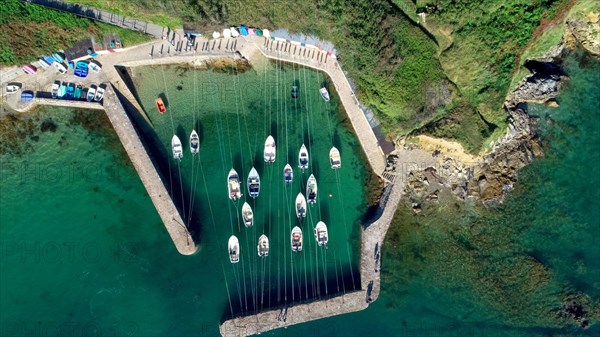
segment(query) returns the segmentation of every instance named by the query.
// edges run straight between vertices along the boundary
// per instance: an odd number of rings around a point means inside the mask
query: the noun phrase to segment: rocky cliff
[[[542,58],[526,61],[524,65],[531,73],[519,83],[516,89],[507,96],[504,106],[510,126],[505,135],[492,144],[491,151],[477,158],[475,162],[466,163],[451,156],[440,155],[439,165],[422,171],[411,172],[406,190],[415,211],[419,211],[421,201],[436,199],[441,188],[450,189],[454,195],[460,199],[473,198],[484,203],[495,202],[502,202],[506,194],[517,180],[518,172],[537,157],[544,156],[536,132],[536,118],[529,115],[527,109],[527,103],[538,103],[556,105],[554,99],[558,94],[561,86],[568,78],[561,68],[562,61],[567,54],[577,48],[582,48],[593,55],[600,56],[600,31],[598,14],[591,13],[585,16],[572,16],[566,22],[566,27],[564,36],[560,43],[547,52]]]

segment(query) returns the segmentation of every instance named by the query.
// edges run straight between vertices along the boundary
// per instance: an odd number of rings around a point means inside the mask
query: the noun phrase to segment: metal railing
[[[67,12],[83,17],[117,26],[123,28],[137,31],[154,36],[158,38],[162,38],[165,28],[161,26],[132,18],[122,16],[106,11],[95,8],[72,3],[68,3],[60,0],[19,0],[25,3],[38,5],[56,10]]]

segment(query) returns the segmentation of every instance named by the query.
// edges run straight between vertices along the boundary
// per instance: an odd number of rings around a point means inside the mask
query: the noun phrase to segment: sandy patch
[[[432,137],[424,135],[420,135],[416,137],[418,139],[419,143],[425,151],[433,152],[437,150],[444,156],[450,157],[463,163],[464,164],[471,164],[477,162],[478,158],[466,152],[463,147],[460,143]]]

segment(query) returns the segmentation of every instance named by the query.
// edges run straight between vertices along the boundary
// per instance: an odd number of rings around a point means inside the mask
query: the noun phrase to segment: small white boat
[[[259,238],[257,249],[258,251],[258,256],[263,257],[264,257],[268,256],[269,250],[269,241],[267,236],[263,234]]]
[[[330,162],[332,170],[333,169],[339,169],[341,166],[341,159],[339,151],[336,147],[332,147],[329,154]]]
[[[241,191],[240,184],[239,176],[236,171],[232,168],[229,173],[228,176],[228,188],[229,198],[234,201],[239,199],[242,195]]]
[[[86,100],[89,102],[93,101],[94,98],[96,93],[96,88],[98,88],[94,85],[91,85],[87,92]]]
[[[297,252],[303,251],[302,250],[302,233],[301,229],[297,226],[296,226],[292,229],[291,236],[291,241],[292,251]]]
[[[212,33],[212,37],[215,39],[219,38],[221,35],[219,32],[215,31]]]
[[[290,164],[289,163],[285,165],[283,172],[283,179],[285,183],[292,183],[293,179],[293,170]]]
[[[232,36],[231,31],[230,29],[226,28],[224,29],[222,34],[224,38],[230,38]]]
[[[295,203],[296,213],[298,218],[301,219],[306,217],[306,213],[307,203],[305,198],[303,194],[300,191],[297,196]]]
[[[64,74],[67,72],[67,68],[64,64],[64,63],[55,62],[51,65],[53,65],[59,73]]]
[[[21,85],[16,83],[10,83],[6,86],[5,91],[7,95],[15,93],[21,88]]]
[[[182,146],[181,142],[177,135],[174,135],[172,138],[172,143],[171,141],[173,155],[174,159],[182,159],[183,155]]]
[[[302,169],[306,169],[308,168],[309,158],[308,152],[306,147],[303,143],[299,152],[299,168]]]
[[[235,27],[230,27],[230,32],[232,37],[234,37],[234,38],[239,36],[240,35],[238,31]]]
[[[89,65],[89,69],[96,73],[100,72],[101,68],[102,68],[100,64],[100,63],[95,60],[91,60],[88,65]]]
[[[229,239],[228,244],[228,252],[229,258],[231,263],[235,263],[239,262],[239,258],[240,250],[239,242],[236,236],[232,235]]]
[[[319,90],[321,95],[325,102],[328,102],[330,99],[329,93],[325,87],[323,87]]]
[[[307,186],[306,191],[307,195],[308,203],[312,204],[316,203],[317,195],[317,183],[316,179],[312,173],[307,182]]]
[[[315,238],[319,246],[322,246],[327,247],[328,241],[328,231],[327,227],[323,221],[319,221],[316,226],[314,230],[314,232]]]
[[[58,92],[60,87],[60,83],[61,82],[57,81],[53,83],[51,89],[51,97],[53,98],[57,98],[58,96]]]
[[[190,140],[190,150],[192,154],[195,154],[199,152],[199,137],[196,131],[194,130],[191,131],[189,142]]]
[[[250,197],[254,198],[258,197],[260,190],[260,177],[258,173],[254,167],[253,167],[249,173],[247,181],[248,190]]]
[[[96,93],[94,97],[94,101],[99,102],[103,99],[103,97],[105,90],[102,86],[99,86],[97,89]]]
[[[254,221],[253,212],[250,205],[246,202],[245,202],[242,207],[242,216],[244,223],[245,227],[249,228],[253,226]]]
[[[275,141],[274,139],[270,134],[265,141],[264,154],[264,161],[268,163],[272,163],[275,161],[276,155],[276,150]]]

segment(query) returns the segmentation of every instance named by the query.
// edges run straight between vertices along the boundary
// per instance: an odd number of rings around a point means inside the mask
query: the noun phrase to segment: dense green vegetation
[[[556,15],[569,0],[543,0],[534,2],[523,0],[494,1],[448,0],[433,1],[389,0],[360,1],[356,0],[328,0],[304,2],[251,0],[240,2],[232,0],[185,0],[173,2],[162,0],[144,0],[126,5],[123,1],[89,0],[74,1],[108,9],[118,8],[117,13],[146,18],[161,24],[165,22],[161,17],[183,18],[208,32],[226,25],[245,24],[273,28],[285,28],[291,31],[316,35],[335,44],[343,66],[358,86],[360,99],[375,110],[390,135],[406,134],[413,130],[426,126],[422,131],[435,135],[457,139],[473,152],[477,152],[496,127],[505,125],[505,115],[501,107],[513,74],[517,69],[520,54],[542,19]],[[415,12],[424,10],[429,12],[426,22],[422,22]]]
[[[185,10],[183,1],[142,0],[112,0],[108,1],[104,0],[62,0],[71,3],[76,3],[81,5],[103,9],[119,15],[149,21],[167,27],[177,27],[181,26],[181,20],[178,16],[174,16],[173,13],[178,12],[182,12]],[[168,10],[171,14],[167,14]]]
[[[439,1],[418,1],[419,10],[428,12],[426,27],[440,39],[449,38],[450,42],[440,55],[440,61],[448,77],[454,82],[469,101],[489,122],[502,125],[505,119],[505,115],[501,108],[514,73],[518,69],[520,56],[535,30],[543,19],[551,19],[573,2],[566,0],[544,0],[536,1],[514,0],[501,1],[489,0],[476,1],[468,0],[441,0]]]
[[[67,0],[172,27],[180,26],[182,20],[192,23],[206,33],[231,25],[246,24],[252,26],[287,29],[291,31],[314,35],[334,43],[344,69],[357,84],[359,98],[374,110],[390,136],[403,135],[415,130],[458,140],[471,152],[477,152],[497,127],[503,128],[507,121],[501,106],[514,74],[519,70],[519,58],[542,20],[554,17],[570,4],[571,0],[509,0],[500,2],[493,0],[375,0],[371,1],[353,0],[288,1],[249,0],[242,2],[231,0],[142,0],[134,2],[125,0]],[[89,22],[61,13],[53,13],[58,28],[68,29],[91,30]],[[0,63],[12,63],[22,59],[4,43],[0,49]],[[53,47],[70,43],[70,36],[52,35],[48,41],[42,36],[37,40]],[[425,22],[415,13],[423,11],[428,13]],[[2,8],[10,7],[16,0],[2,3]],[[11,34],[3,32],[0,36],[5,42]],[[22,13],[9,13],[3,17],[13,17]],[[39,22],[34,17],[28,21]]]
[[[148,39],[143,34],[113,26],[94,22],[68,13],[46,9],[46,8],[29,4],[25,4],[17,0],[3,0],[0,4],[0,25],[4,28],[0,32],[0,64],[6,65],[27,63],[37,59],[42,55],[66,48],[81,39],[90,35],[99,38],[110,32],[117,32],[125,46],[142,42]]]

